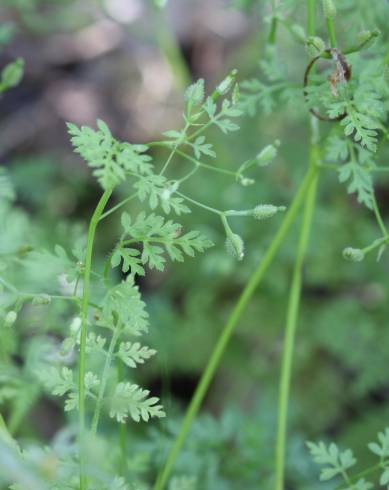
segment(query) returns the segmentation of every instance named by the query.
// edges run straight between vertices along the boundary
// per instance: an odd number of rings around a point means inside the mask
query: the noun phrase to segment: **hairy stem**
[[[86,367],[86,354],[85,350],[86,346],[87,326],[88,308],[89,304],[91,268],[95,233],[99,220],[108,201],[112,193],[112,190],[106,190],[103,194],[98,203],[92,216],[89,226],[87,239],[87,243],[85,265],[83,281],[83,291],[81,309],[81,329],[80,342],[79,365],[79,378],[78,382],[79,388],[79,428],[80,450],[80,490],[86,490],[87,486],[87,481],[85,469],[85,397],[86,397],[84,380]]]
[[[315,177],[316,169],[310,168],[305,176],[303,181],[279,229],[258,266],[249,279],[228,319],[227,323],[225,324],[198,385],[192,398],[183,421],[180,431],[173,444],[170,450],[165,464],[154,486],[154,490],[163,490],[168,480],[178,454],[184,444],[193,420],[197,414],[201,404],[218,367],[227,345],[235,329],[239,319],[259,284],[263,278],[265,273],[272,262],[274,257],[284,240],[290,227],[294,221],[308,188]]]
[[[301,296],[302,284],[302,272],[306,250],[308,243],[312,221],[316,198],[316,193],[318,177],[318,170],[316,169],[315,176],[311,182],[307,193],[297,252],[289,297],[282,360],[281,376],[280,380],[276,446],[276,457],[275,490],[284,490],[285,456],[288,408],[291,377],[294,348],[294,342]],[[316,168],[316,164],[318,157],[318,149],[316,145],[311,148],[311,157],[310,162],[311,168]]]

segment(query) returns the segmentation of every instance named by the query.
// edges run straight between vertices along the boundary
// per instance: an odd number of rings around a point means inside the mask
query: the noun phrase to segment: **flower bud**
[[[280,145],[280,141],[276,140],[274,143],[265,147],[259,152],[255,158],[255,159],[260,166],[265,166],[269,164],[276,156],[278,152],[278,148]]]
[[[355,248],[349,247],[348,247],[343,250],[343,257],[347,260],[354,262],[360,262],[364,260],[365,255],[363,251],[363,250]]]
[[[244,177],[240,175],[239,178],[239,182],[242,186],[246,187],[254,184],[255,182],[255,180],[250,178]]]
[[[227,236],[225,244],[226,246],[227,252],[232,256],[238,259],[239,261],[243,259],[244,255],[244,243],[242,238],[237,234],[231,232]]]
[[[317,36],[310,36],[306,41],[306,48],[307,52],[310,57],[315,57],[320,56],[320,55],[325,49],[326,48],[325,43],[322,38],[321,38]]]
[[[358,44],[363,45],[360,47],[367,48],[371,47],[374,43],[376,39],[380,34],[380,30],[376,29],[372,31],[368,30],[361,31],[357,36],[357,40]]]
[[[290,28],[290,31],[297,41],[304,43],[306,38],[305,30],[304,29],[301,25],[297,24],[293,24]]]
[[[216,88],[216,92],[220,95],[224,95],[225,94],[231,89],[234,82],[237,74],[237,70],[235,69],[223,80],[222,80]]]
[[[4,325],[7,327],[12,327],[15,322],[17,318],[17,313],[13,310],[9,310],[11,311],[8,311],[4,319]]]
[[[323,0],[323,9],[325,17],[329,18],[333,18],[336,16],[336,12],[337,13],[335,4],[333,0]]]
[[[51,298],[49,295],[45,294],[41,294],[34,297],[32,301],[32,305],[37,306],[42,305],[46,305],[50,303],[51,302]]]
[[[258,220],[262,220],[270,218],[280,211],[285,211],[287,207],[283,206],[277,206],[269,204],[264,204],[256,206],[252,212],[252,216],[256,219]]]

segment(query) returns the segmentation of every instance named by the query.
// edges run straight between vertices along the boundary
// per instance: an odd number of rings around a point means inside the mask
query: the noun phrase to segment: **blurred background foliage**
[[[18,196],[13,204],[3,204],[0,213],[0,255],[20,250],[12,266],[13,283],[30,292],[61,291],[64,286],[57,279],[55,265],[41,249],[52,250],[57,242],[70,251],[85,235],[87,221],[100,192],[84,163],[71,152],[64,121],[94,126],[96,118],[106,120],[115,136],[135,143],[158,139],[161,131],[180,126],[184,86],[202,76],[210,90],[231,68],[239,68],[239,80],[258,75],[269,27],[270,2],[255,0],[170,0],[165,11],[144,0],[1,0],[0,67],[19,56],[26,60],[24,81],[0,99],[0,164],[8,168]],[[362,246],[377,237],[374,217],[347,194],[334,175],[324,175],[304,276],[304,291],[294,367],[288,489],[315,489],[315,477],[303,441],[328,436],[353,447],[363,464],[369,464],[364,447],[388,422],[389,309],[387,256],[378,264],[373,257],[355,265],[344,261],[340,251],[348,245]],[[167,273],[151,273],[140,283],[151,317],[149,344],[158,349],[158,357],[137,374],[153,393],[161,395],[168,414],[166,422],[131,428],[134,434],[128,444],[130,474],[147,482],[159,467],[209,354],[239,292],[279,225],[279,217],[260,225],[244,219],[236,222],[236,231],[246,238],[246,258],[239,263],[225,253],[223,233],[213,215],[200,211],[184,217],[183,226],[203,230],[217,245],[207,253],[183,264],[170,264]],[[292,231],[242,319],[187,444],[177,463],[176,474],[197,478],[201,490],[259,489],[266,489],[271,481],[277,384],[286,301],[296,245],[296,233]],[[216,164],[232,169],[276,139],[282,140],[279,155],[271,167],[261,170],[253,187],[243,187],[216,173],[212,178],[200,172],[193,178],[189,191],[195,197],[218,208],[238,208],[243,203],[271,202],[288,205],[307,163],[308,117],[299,91],[293,101],[276,101],[274,112],[243,119],[241,131],[222,140],[217,132],[211,136],[217,153]],[[70,305],[54,302],[49,306],[23,307],[11,333],[3,330],[1,343],[14,359],[14,372],[0,372],[0,403],[12,432],[27,443],[55,441],[68,422],[59,403],[45,396],[34,379],[34,362],[41,350],[60,340],[75,313]],[[379,27],[387,40],[388,1],[339,0],[338,30],[341,43],[346,30],[349,38],[362,29]],[[301,84],[307,54],[280,28],[278,57],[288,79]],[[106,231],[97,238],[101,266],[120,228],[115,216],[105,223]],[[380,173],[376,194],[386,220],[389,212],[389,181]],[[305,25],[304,2],[284,1],[295,21]],[[184,173],[187,164],[177,157],[170,171],[174,177]],[[163,164],[163,150],[152,150],[156,165]],[[117,190],[116,201],[127,194],[125,186]],[[95,449],[94,457],[104,459],[104,448]],[[379,153],[380,162],[387,160],[388,150]],[[106,426],[107,444],[114,427]],[[35,250],[25,255],[26,245]],[[184,479],[177,488],[186,488]]]

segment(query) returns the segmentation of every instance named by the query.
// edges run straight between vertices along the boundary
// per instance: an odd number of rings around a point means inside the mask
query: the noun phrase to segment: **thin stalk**
[[[102,374],[101,379],[99,390],[96,403],[93,417],[91,426],[91,430],[92,434],[96,434],[104,396],[109,375],[109,372],[111,365],[114,352],[120,333],[120,329],[117,325],[111,338],[110,344],[108,349]]]
[[[288,408],[291,378],[294,347],[294,342],[298,316],[299,307],[301,299],[302,281],[302,272],[306,250],[308,243],[316,199],[316,193],[318,177],[318,171],[316,170],[315,176],[311,183],[307,193],[297,252],[289,297],[282,360],[281,375],[279,389],[279,400],[277,425],[276,454],[275,490],[284,490],[285,456]],[[312,148],[311,166],[314,166],[317,159],[317,147]]]
[[[315,16],[316,10],[316,0],[307,0],[307,32],[308,36],[314,36],[316,31],[316,20]]]
[[[295,336],[302,285],[302,270],[309,237],[315,202],[320,159],[318,145],[319,133],[316,121],[311,117],[311,139],[310,148],[309,169],[314,172],[314,176],[307,192],[303,217],[291,286],[289,295],[281,370],[279,385],[278,416],[275,455],[275,490],[284,490],[285,468],[285,454],[289,397]],[[314,36],[316,32],[315,14],[316,10],[316,0],[307,0],[307,31],[309,36]]]
[[[225,324],[195,391],[185,415],[180,431],[175,440],[170,450],[165,464],[154,486],[154,490],[163,490],[167,482],[172,470],[176,459],[186,439],[193,420],[196,416],[203,400],[222,358],[223,354],[243,312],[264,276],[286,236],[293,222],[304,199],[306,192],[315,176],[317,170],[310,168],[304,178],[291,204],[278,231],[273,239],[261,261],[249,279],[228,319],[227,323]]]
[[[108,210],[108,211],[101,215],[100,219],[98,220],[100,221],[104,219],[113,213],[126,204],[137,196],[137,193],[135,193],[133,194],[121,201],[117,204]]]
[[[223,212],[219,210],[203,204],[191,198],[180,192],[176,191],[175,194],[176,194],[189,202],[197,206],[207,210],[215,214],[218,214],[219,216],[223,215]]]
[[[210,170],[228,175],[235,177],[238,173],[221,167],[218,167],[204,163],[198,160],[184,152],[180,150],[177,150],[176,153],[189,161],[190,161],[196,166],[198,166]]]
[[[384,237],[388,237],[389,234],[387,229],[385,225],[379,209],[377,201],[374,193],[373,192],[372,198],[373,210],[379,227]]]
[[[120,468],[121,474],[123,478],[127,479],[128,473],[128,468],[127,453],[128,455],[127,446],[127,436],[128,438],[127,429],[127,424],[120,423],[118,428],[119,432],[120,456]],[[124,367],[122,362],[117,362],[117,373],[119,382],[125,378]]]
[[[79,377],[78,381],[79,391],[79,429],[80,451],[80,490],[86,490],[87,486],[87,479],[85,469],[85,430],[86,425],[85,416],[85,384],[84,384],[86,365],[86,347],[87,323],[90,289],[90,283],[91,269],[94,241],[96,229],[100,218],[107,203],[112,193],[112,190],[106,190],[103,194],[98,203],[92,216],[89,226],[87,240],[86,256],[83,283],[83,291],[81,307],[81,326],[80,343],[79,366]]]
[[[335,28],[333,18],[331,17],[327,17],[326,20],[327,30],[329,38],[331,48],[336,48],[337,44]]]
[[[29,293],[18,290],[16,287],[9,283],[7,281],[0,277],[0,283],[7,289],[13,293],[19,296],[23,299],[33,299],[37,297],[46,296],[51,299],[58,300],[63,300],[68,301],[79,302],[80,298],[75,295],[70,296],[66,295],[53,295],[45,293]]]
[[[154,23],[156,39],[162,56],[170,67],[178,89],[185,89],[191,82],[191,75],[187,64],[185,60],[175,34],[168,22],[165,9],[160,11],[156,10],[155,14]]]

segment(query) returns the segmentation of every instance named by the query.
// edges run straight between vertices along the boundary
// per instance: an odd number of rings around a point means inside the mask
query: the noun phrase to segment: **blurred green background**
[[[18,195],[15,206],[0,217],[0,242],[2,252],[25,245],[51,250],[57,242],[69,250],[85,232],[87,221],[101,192],[83,161],[73,154],[66,132],[65,121],[94,126],[97,117],[107,122],[116,138],[136,143],[159,139],[161,131],[181,126],[183,87],[202,76],[209,90],[235,66],[241,80],[258,75],[267,33],[270,1],[224,2],[220,0],[171,0],[163,11],[144,0],[2,0],[0,10],[3,38],[0,55],[0,67],[16,57],[25,58],[26,70],[22,83],[0,99],[0,164],[7,166]],[[354,448],[364,465],[370,463],[364,447],[389,421],[389,343],[388,260],[386,255],[378,264],[373,256],[356,265],[344,261],[341,252],[346,245],[363,246],[378,236],[374,216],[350,198],[333,174],[325,174],[320,184],[318,205],[305,269],[303,299],[298,330],[291,404],[288,489],[315,489],[316,474],[310,463],[303,441],[327,437]],[[215,217],[200,210],[184,217],[183,227],[200,229],[217,244],[205,254],[180,264],[170,264],[166,273],[150,272],[140,285],[152,319],[148,343],[159,350],[158,356],[136,375],[155,394],[160,395],[167,410],[167,421],[136,429],[139,435],[131,441],[134,474],[152,474],[161,461],[222,327],[248,277],[274,235],[282,217],[261,223],[238,219],[235,230],[246,239],[245,261],[237,262],[224,252],[224,233]],[[177,473],[201,475],[202,490],[258,489],[258,474],[265,490],[271,477],[278,380],[286,304],[298,229],[297,223],[241,320],[204,405],[202,416],[197,421],[177,465]],[[243,208],[262,203],[289,204],[307,165],[308,115],[299,91],[294,102],[278,100],[272,113],[243,118],[240,131],[227,137],[212,133],[218,164],[232,170],[276,139],[282,140],[278,157],[271,166],[258,172],[255,185],[245,188],[223,176],[197,173],[185,192],[216,208]],[[32,340],[47,333],[58,338],[69,326],[69,307],[54,304],[47,308],[24,309],[16,324],[18,335],[15,358],[21,384],[31,405],[19,413],[6,396],[3,400],[7,416],[13,417],[17,438],[50,441],[66,422],[59,402],[32,390],[25,360],[34,353]],[[369,2],[342,0],[339,36],[345,31],[379,26],[386,37],[385,22],[389,15],[388,1],[370,10]],[[15,282],[26,289],[47,290],[57,287],[51,264],[28,261],[23,268],[15,266]],[[304,48],[294,44],[287,32],[280,31],[278,54],[289,80],[300,84],[307,58]],[[97,243],[101,265],[120,231],[116,216],[108,221]],[[389,181],[382,175],[376,184],[377,198],[387,221],[389,210]],[[170,170],[175,177],[183,174],[188,165],[177,157]],[[305,23],[304,6],[291,7],[295,22]],[[153,150],[155,165],[162,165],[165,154]],[[128,194],[124,185],[115,194],[117,202]],[[388,150],[381,151],[380,160],[387,160]],[[139,211],[134,204],[128,211]]]

